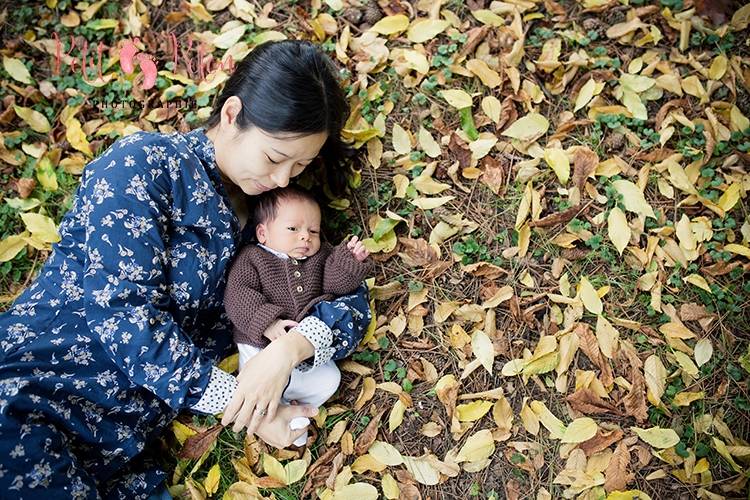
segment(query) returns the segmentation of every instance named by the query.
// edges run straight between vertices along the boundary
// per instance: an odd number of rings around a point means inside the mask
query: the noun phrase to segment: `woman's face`
[[[317,157],[328,136],[325,132],[300,136],[295,133],[270,133],[256,127],[240,132],[235,125],[235,118],[241,106],[239,99],[232,97],[225,103],[220,124],[208,131],[207,136],[214,145],[217,166],[224,177],[240,188],[248,195],[257,195],[265,191],[288,185],[290,179],[302,173],[305,167]]]

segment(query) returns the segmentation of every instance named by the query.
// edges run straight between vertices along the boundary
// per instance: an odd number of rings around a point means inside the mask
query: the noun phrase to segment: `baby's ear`
[[[256,226],[255,232],[256,238],[257,239],[259,243],[264,244],[266,241],[266,227],[264,223],[261,223]]]

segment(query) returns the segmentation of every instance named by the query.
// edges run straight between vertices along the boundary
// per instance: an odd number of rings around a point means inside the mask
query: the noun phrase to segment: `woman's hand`
[[[312,418],[318,413],[317,408],[301,406],[297,406],[279,405],[276,416],[272,421],[263,420],[258,427],[256,433],[263,441],[272,446],[279,448],[284,448],[291,444],[307,430],[307,426],[294,431],[290,427],[290,422],[293,418],[300,417]]]
[[[262,422],[269,423],[274,420],[280,400],[293,368],[301,361],[314,355],[314,347],[309,341],[296,331],[291,331],[270,344],[245,364],[237,378],[238,386],[233,397],[225,409],[222,424],[227,426],[234,421],[233,431],[238,432],[246,426],[248,433],[254,433]]]

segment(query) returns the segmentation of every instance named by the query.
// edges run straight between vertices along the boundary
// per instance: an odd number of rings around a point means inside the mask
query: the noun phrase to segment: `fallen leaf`
[[[596,435],[598,428],[597,424],[593,419],[586,417],[578,418],[569,424],[562,438],[562,443],[580,443],[588,440],[592,438]]]
[[[661,449],[665,449],[675,445],[680,442],[680,438],[674,430],[670,429],[665,429],[658,427],[653,427],[648,429],[644,429],[636,427],[630,427],[639,437],[642,440],[655,448]]]
[[[625,491],[628,485],[635,477],[635,473],[628,473],[628,468],[630,464],[630,454],[624,441],[620,441],[617,446],[604,473],[606,478],[603,487],[609,493],[616,491]]]
[[[577,411],[588,415],[595,414],[602,414],[613,413],[617,415],[622,415],[622,412],[610,403],[604,400],[587,387],[582,387],[565,398],[569,405]]]
[[[175,456],[180,459],[194,460],[200,458],[215,442],[218,435],[224,427],[223,425],[215,425],[202,432],[188,436],[179,451]]]
[[[466,462],[473,462],[482,460],[493,454],[495,450],[494,440],[491,433],[487,428],[479,431],[468,438],[466,442],[459,451],[455,460],[457,463]]]

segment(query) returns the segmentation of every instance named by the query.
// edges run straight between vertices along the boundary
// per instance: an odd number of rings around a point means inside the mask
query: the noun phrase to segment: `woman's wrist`
[[[284,362],[290,364],[291,368],[295,367],[298,363],[315,355],[315,348],[311,342],[296,330],[292,330],[287,333],[270,344],[266,349],[273,347],[279,350],[283,355]]]

